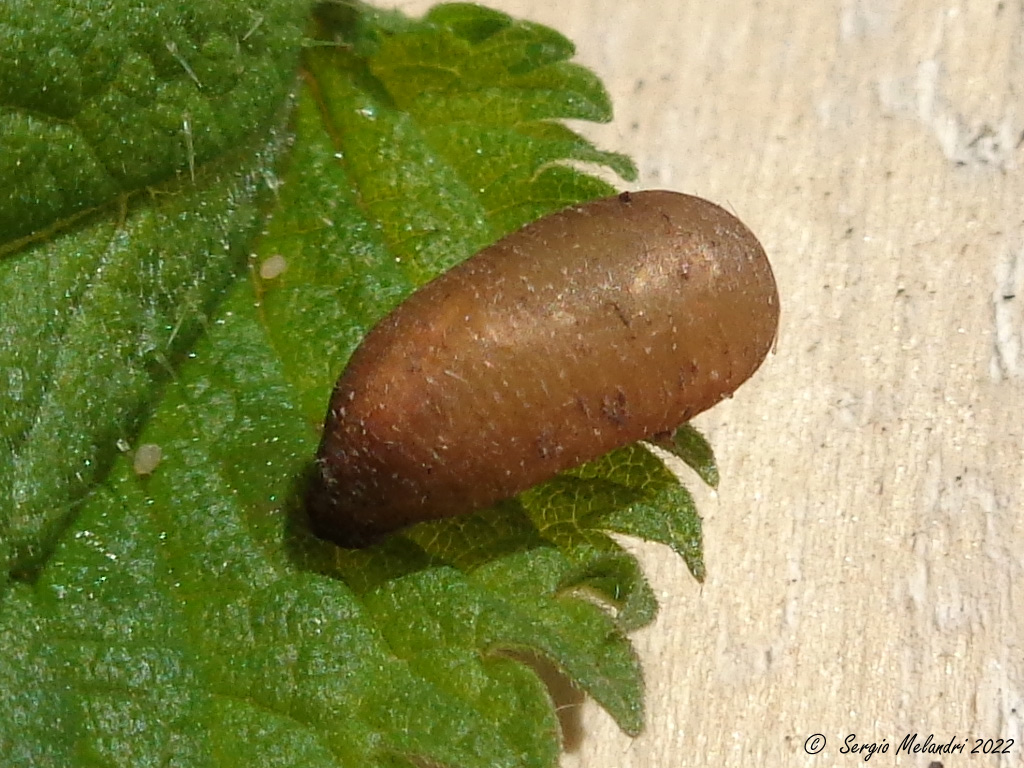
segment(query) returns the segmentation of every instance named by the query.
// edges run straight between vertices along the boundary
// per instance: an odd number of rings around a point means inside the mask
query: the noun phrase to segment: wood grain
[[[578,60],[598,73],[611,92],[618,113],[614,124],[581,129],[603,147],[631,153],[642,171],[635,188],[670,188],[709,198],[734,211],[758,236],[773,262],[784,310],[777,351],[739,397],[698,418],[722,462],[718,496],[696,490],[705,518],[709,579],[701,589],[665,548],[637,547],[664,606],[658,622],[635,637],[648,678],[648,726],[641,738],[628,739],[592,704],[584,705],[582,742],[562,760],[565,768],[853,766],[863,757],[838,751],[847,736],[891,745],[882,763],[926,768],[934,755],[892,757],[903,735],[1017,739],[1008,757],[946,756],[944,765],[1020,765],[1024,748],[1023,583],[1024,417],[1024,176],[1022,172],[1024,10],[1015,3],[852,0],[845,2],[680,2],[676,0],[491,0],[490,6],[558,28],[578,44]],[[803,741],[817,731],[829,740],[821,755],[806,756]],[[418,14],[430,4],[406,1],[394,5]]]

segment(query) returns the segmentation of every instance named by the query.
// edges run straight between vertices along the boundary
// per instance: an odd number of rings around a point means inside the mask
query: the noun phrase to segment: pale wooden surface
[[[603,147],[630,152],[642,171],[637,188],[664,187],[698,194],[728,206],[758,234],[774,264],[784,308],[777,353],[737,397],[698,419],[713,440],[723,471],[719,494],[701,493],[709,577],[702,589],[662,547],[642,547],[643,562],[664,605],[657,623],[635,637],[649,683],[647,732],[631,741],[592,703],[584,708],[585,737],[564,768],[860,766],[861,756],[838,752],[847,734],[892,745],[869,763],[927,768],[932,756],[892,757],[904,734],[1017,739],[1009,757],[945,756],[945,766],[1015,766],[1024,763],[1023,581],[1024,419],[1024,147],[1024,11],[1019,3],[920,0],[770,1],[490,0],[490,6],[555,27],[578,43],[578,61],[596,71],[613,94],[616,122],[584,131]],[[829,743],[816,758],[803,753],[804,740],[819,731]],[[391,3],[418,14],[429,2]]]

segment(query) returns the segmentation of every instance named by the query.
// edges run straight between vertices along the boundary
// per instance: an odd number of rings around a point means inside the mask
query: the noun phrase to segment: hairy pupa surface
[[[332,393],[308,500],[310,518],[317,533],[346,546],[360,546],[413,523],[479,510],[621,446],[668,433],[730,395],[758,368],[776,339],[780,304],[770,264],[757,239],[739,220],[719,206],[696,197],[664,190],[623,194],[567,208],[516,231],[422,287],[375,326],[355,352]]]

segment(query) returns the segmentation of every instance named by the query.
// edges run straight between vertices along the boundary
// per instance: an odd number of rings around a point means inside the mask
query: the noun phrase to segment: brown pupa
[[[669,432],[729,395],[757,369],[775,341],[780,306],[771,267],[759,242],[739,220],[707,200],[668,191],[645,191],[602,199],[549,215],[500,240],[423,287],[374,327],[354,354],[332,393],[308,500],[311,521],[319,534],[347,546],[360,546],[412,523],[476,511],[619,447]]]

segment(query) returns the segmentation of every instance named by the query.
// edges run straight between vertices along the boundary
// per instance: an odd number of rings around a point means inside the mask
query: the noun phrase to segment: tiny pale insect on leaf
[[[146,443],[138,446],[133,457],[133,470],[137,475],[144,476],[152,474],[156,469],[162,459],[162,450],[159,445],[152,443]]]

